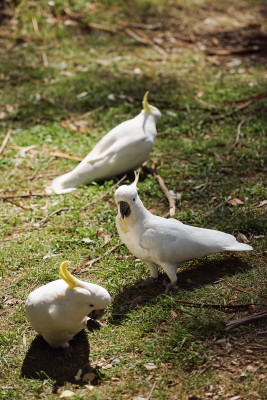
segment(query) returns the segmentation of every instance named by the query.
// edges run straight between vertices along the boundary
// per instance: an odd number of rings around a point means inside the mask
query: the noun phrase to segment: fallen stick
[[[150,46],[162,56],[166,57],[168,55],[165,51],[165,50],[160,47],[160,46],[156,44],[149,38],[143,32],[142,35],[138,34],[134,31],[131,29],[127,28],[123,30],[126,34],[140,43],[144,45],[146,45]]]
[[[224,119],[224,118],[229,116],[249,106],[252,102],[252,100],[249,100],[245,103],[243,103],[235,108],[235,109],[229,111],[221,115],[217,115],[209,119],[202,121],[201,121],[199,125],[201,126],[205,124],[210,123],[217,120]]]
[[[167,188],[164,181],[161,176],[157,173],[155,169],[146,166],[142,166],[143,170],[149,172],[153,177],[157,179],[161,188],[163,192],[167,198],[169,203],[169,216],[172,217],[175,215],[176,208],[175,205],[175,200]],[[168,215],[167,213],[166,216]]]
[[[69,154],[57,151],[42,151],[35,149],[29,149],[28,151],[29,153],[38,154],[44,154],[60,158],[64,158],[78,161],[82,161],[84,157],[72,155],[69,155]],[[23,146],[11,145],[8,147],[15,150],[23,150],[24,148]]]
[[[260,93],[257,95],[251,96],[243,99],[235,100],[237,101],[228,102],[224,105],[226,106],[229,106],[234,104],[238,104],[245,103],[249,101],[253,101],[262,99],[266,97],[267,97],[267,92],[262,92],[264,93]]]
[[[205,304],[199,303],[195,303],[184,301],[178,301],[177,304],[179,304],[190,307],[195,308],[212,308],[220,310],[221,309],[230,309],[234,310],[239,309],[246,309],[252,306],[254,306],[254,303],[242,304],[233,305],[229,304],[223,305],[219,304],[215,304],[203,303]]]
[[[116,33],[118,29],[103,25],[101,25],[96,23],[92,23],[86,22],[83,20],[83,14],[79,14],[74,12],[67,8],[65,8],[64,11],[67,16],[76,21],[89,28],[106,31],[109,32]]]
[[[147,400],[150,400],[153,394],[153,392],[155,388],[157,382],[155,381],[151,389],[148,398],[147,396]]]
[[[25,211],[32,211],[32,208],[22,206],[22,205],[18,203],[13,200],[9,199],[3,199],[3,200],[12,204],[15,205],[15,206],[20,208],[24,210]]]
[[[41,221],[37,223],[37,226],[40,227],[46,223],[52,216],[60,213],[67,210],[73,209],[73,207],[62,207],[54,211],[46,217],[41,220]]]
[[[237,287],[228,281],[223,281],[226,285],[231,287],[236,290],[240,292],[246,293],[252,296],[256,296],[255,295],[266,299],[267,297],[267,295],[265,295],[253,292]]]
[[[28,181],[40,178],[47,177],[51,177],[60,175],[58,173],[58,172],[56,173],[41,174],[37,175],[39,174],[28,176],[27,176],[24,178],[17,181],[17,182]]]
[[[220,203],[215,207],[211,210],[204,214],[204,217],[208,217],[209,216],[215,212],[221,207],[227,203],[231,198],[231,196],[229,196],[226,200]]]
[[[5,147],[8,141],[12,131],[13,130],[9,129],[4,139],[0,148],[0,156],[4,150]]]
[[[97,262],[107,255],[113,252],[120,247],[124,245],[124,243],[120,243],[114,246],[110,249],[106,251],[103,255],[96,258],[85,263],[79,265],[73,268],[71,272],[73,273],[74,272],[78,269],[82,268],[83,267],[88,266],[90,267]]]
[[[81,208],[82,210],[86,210],[88,208],[92,205],[99,202],[100,201],[110,192],[124,180],[125,180],[125,179],[127,175],[125,174],[119,181],[110,188],[101,196],[97,199],[92,201],[92,202],[86,205]]]
[[[250,324],[252,322],[262,319],[267,318],[267,311],[263,311],[245,317],[227,322],[226,323],[226,330],[228,331],[232,329],[236,328],[242,325]]]
[[[9,195],[0,196],[1,201],[2,200],[6,200],[16,198],[21,198],[38,197],[47,197],[49,196],[45,193],[41,194],[35,193],[29,193],[29,194]]]
[[[238,145],[241,135],[241,129],[242,125],[250,119],[252,118],[250,117],[248,118],[244,118],[238,125],[237,129],[237,133],[235,141],[227,153],[228,157],[229,156],[233,149]]]

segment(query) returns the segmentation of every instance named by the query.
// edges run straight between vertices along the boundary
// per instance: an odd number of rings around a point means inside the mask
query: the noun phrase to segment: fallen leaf
[[[240,205],[244,204],[241,200],[237,198],[232,198],[234,199],[230,199],[229,202],[230,204],[235,205]]]
[[[240,396],[236,395],[238,396],[234,396],[229,399],[231,400],[236,400],[240,399]]]
[[[69,390],[67,390],[63,391],[60,395],[60,398],[67,398],[75,396],[75,393]]]
[[[94,389],[94,386],[92,385],[85,385],[84,387],[89,390],[90,390],[90,391]]]
[[[105,234],[104,237],[104,243],[100,246],[103,248],[111,239],[111,234]]]
[[[147,398],[140,396],[135,396],[131,399],[134,400],[147,400]]]
[[[144,367],[148,370],[152,370],[157,368],[157,367],[154,363],[150,362],[146,363],[145,362]]]
[[[108,369],[112,368],[112,364],[110,363],[108,364],[103,366],[102,369],[105,369],[103,370]]]
[[[83,238],[82,241],[86,243],[90,243],[94,241],[95,240],[93,240],[89,238]]]
[[[85,374],[82,379],[83,382],[91,382],[95,379],[96,375],[96,374],[92,372],[89,372]]]
[[[262,207],[267,204],[267,200],[262,200],[264,201],[261,201],[257,207],[258,208]]]
[[[251,366],[253,365],[248,365],[246,369],[248,372],[256,372],[258,368],[259,367]]]
[[[236,238],[237,240],[238,241],[242,243],[248,244],[250,242],[245,235],[239,232],[238,233]]]

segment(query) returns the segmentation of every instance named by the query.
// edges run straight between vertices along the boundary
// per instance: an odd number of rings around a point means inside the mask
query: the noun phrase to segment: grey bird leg
[[[171,290],[176,290],[178,289],[177,282],[177,269],[178,265],[170,264],[161,264],[162,267],[168,276],[170,280],[170,281],[168,284],[166,281],[164,282],[166,289],[165,288],[165,293],[167,293]]]
[[[150,273],[151,276],[146,279],[138,286],[143,287],[144,287],[152,284],[156,282],[158,278],[158,266],[154,263],[150,262],[146,262],[147,266],[149,267]]]
[[[72,354],[73,350],[73,349],[70,344],[68,347],[62,348],[63,356],[66,359],[64,360],[70,361],[71,359]]]

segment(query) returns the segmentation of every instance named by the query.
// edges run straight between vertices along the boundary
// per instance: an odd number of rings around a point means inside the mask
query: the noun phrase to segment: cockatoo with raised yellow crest
[[[157,134],[156,125],[161,117],[161,113],[156,107],[149,105],[147,100],[148,92],[143,97],[143,110],[134,118],[123,122],[114,128],[109,132],[96,144],[91,152],[81,161],[79,165],[70,172],[56,178],[52,182],[50,186],[46,188],[46,192],[51,195],[54,191],[57,194],[62,194],[70,192],[80,186],[90,182],[108,178],[136,169],[142,165],[148,158]]]
[[[146,262],[150,270],[151,277],[144,282],[149,283],[158,278],[158,267],[161,267],[166,273],[170,280],[166,287],[166,293],[177,284],[177,269],[183,262],[202,257],[212,254],[225,251],[245,251],[252,250],[252,247],[246,244],[240,243],[231,235],[217,230],[207,229],[186,225],[175,219],[167,219],[151,214],[144,206],[137,193],[138,174],[136,174],[136,178],[134,183],[130,185],[123,185],[116,190],[115,195],[115,201],[118,208],[118,213],[116,219],[116,225],[120,238],[132,254],[136,257]]]
[[[110,296],[107,290],[98,285],[81,281],[69,273],[66,267],[69,261],[61,262],[60,269],[60,279],[51,282],[34,290],[29,295],[26,301],[26,313],[30,323],[37,333],[41,335],[51,347],[66,349],[68,356],[69,342],[79,332],[86,327],[90,330],[99,329],[101,325],[95,320],[104,314],[104,309],[110,304]]]

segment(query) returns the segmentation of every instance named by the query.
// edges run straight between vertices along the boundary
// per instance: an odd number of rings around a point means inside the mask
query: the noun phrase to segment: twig
[[[17,182],[28,181],[36,179],[45,177],[49,177],[58,176],[59,174],[58,172],[56,173],[41,174],[37,175],[39,174],[28,176],[26,177],[17,181]]]
[[[27,193],[29,194],[13,195],[8,195],[0,196],[1,201],[2,200],[6,200],[16,198],[21,198],[38,197],[45,197],[49,196],[45,193],[41,194],[35,193]]]
[[[250,307],[250,306],[254,306],[254,303],[242,304],[234,305],[228,304],[224,305],[218,304],[210,304],[204,303],[206,304],[199,303],[195,303],[184,301],[178,301],[177,304],[179,304],[190,307],[195,308],[211,308],[220,310],[221,309],[234,309],[232,310],[239,309],[246,309]]]
[[[111,187],[101,196],[97,199],[92,201],[92,202],[82,207],[82,210],[86,210],[88,208],[92,205],[99,202],[100,201],[110,192],[124,180],[128,176],[125,174],[118,182]]]
[[[240,292],[246,293],[252,296],[258,295],[257,296],[267,299],[267,295],[265,295],[258,293],[253,292],[237,287],[228,281],[223,281],[226,285],[231,287],[236,290]]]
[[[70,159],[80,161],[82,161],[84,157],[78,156],[70,155],[66,153],[55,151],[42,151],[35,149],[31,149],[27,151],[30,153],[37,154],[45,154],[56,157]],[[18,150],[23,150],[24,148],[25,147],[15,145],[11,145],[9,146],[11,149]]]
[[[12,131],[13,130],[9,129],[4,139],[0,148],[0,156],[4,150],[5,147],[8,141]]]
[[[209,216],[215,212],[221,207],[227,203],[231,198],[231,196],[229,196],[226,200],[220,203],[215,207],[211,210],[204,214],[204,217],[208,217]]]
[[[121,27],[124,28],[129,27],[141,29],[146,30],[157,30],[163,27],[161,23],[151,24],[147,24],[132,22],[127,22],[126,24],[122,24]]]
[[[73,268],[71,272],[73,273],[74,272],[78,269],[82,268],[83,267],[88,266],[90,267],[97,262],[107,255],[113,252],[120,247],[124,245],[124,243],[120,243],[114,246],[110,249],[106,251],[103,255],[98,257],[83,264],[81,264]]]
[[[260,100],[266,97],[267,97],[267,92],[262,92],[264,93],[260,93],[257,95],[251,96],[246,98],[226,103],[225,106],[236,104],[246,103],[247,101],[251,101]]]
[[[267,311],[263,311],[245,317],[227,322],[226,323],[226,330],[228,331],[242,325],[250,324],[250,323],[258,320],[261,319],[267,318]]]
[[[250,116],[249,118],[245,118],[241,121],[240,122],[238,125],[237,129],[237,133],[235,141],[229,150],[227,154],[229,156],[233,149],[238,145],[241,135],[241,129],[242,125],[250,119],[252,118]]]
[[[152,396],[154,390],[157,382],[155,381],[147,398],[147,400],[150,400]]]
[[[172,217],[175,215],[175,211],[176,209],[175,204],[175,200],[167,188],[164,181],[161,176],[157,173],[155,169],[145,166],[143,166],[144,171],[146,171],[150,173],[153,177],[157,179],[163,192],[167,198],[169,203],[169,216]]]
[[[249,106],[252,102],[252,100],[248,100],[247,102],[243,103],[235,108],[235,109],[229,111],[221,115],[217,115],[209,119],[201,121],[199,125],[201,126],[205,124],[210,123],[217,120],[224,119],[224,118],[229,116]]]
[[[24,210],[25,211],[32,211],[32,208],[22,206],[22,205],[18,203],[13,200],[9,199],[3,199],[3,200],[12,204]]]
[[[59,214],[64,211],[69,210],[74,208],[72,207],[62,207],[58,209],[49,214],[48,216],[44,218],[39,222],[37,224],[38,228],[39,227],[45,224],[48,220],[50,218],[54,215]]]
[[[67,8],[65,8],[64,11],[67,16],[76,21],[89,28],[107,31],[109,32],[116,33],[117,31],[117,29],[112,27],[101,25],[96,23],[92,23],[86,22],[83,20],[83,15],[81,14],[76,13]]]
[[[149,45],[153,47],[160,55],[166,57],[167,55],[167,54],[164,49],[163,49],[158,45],[153,43],[153,41],[148,38],[142,31],[142,35],[137,34],[136,32],[131,29],[127,28],[123,30],[126,34],[140,43],[144,45]]]

